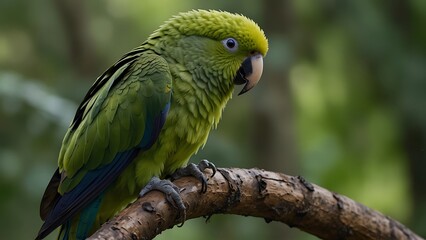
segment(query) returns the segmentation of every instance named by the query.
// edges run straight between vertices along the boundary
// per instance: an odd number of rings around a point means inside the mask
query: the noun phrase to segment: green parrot
[[[79,106],[62,143],[58,161],[58,168],[51,179],[43,196],[40,208],[40,215],[44,223],[35,239],[43,239],[56,228],[61,227],[58,239],[85,239],[116,213],[138,197],[138,193],[155,177],[163,178],[186,166],[190,157],[206,143],[210,130],[216,127],[226,104],[231,97],[235,85],[245,84],[240,94],[245,93],[256,85],[261,76],[263,68],[263,58],[268,50],[268,43],[264,33],[255,22],[241,15],[220,11],[192,10],[172,17],[151,34],[145,42],[125,55],[96,80]]]

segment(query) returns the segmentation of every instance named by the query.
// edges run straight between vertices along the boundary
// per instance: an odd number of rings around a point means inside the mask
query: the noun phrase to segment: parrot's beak
[[[239,94],[237,95],[241,95],[245,93],[254,87],[259,81],[263,71],[263,56],[258,53],[246,58],[243,62],[237,73],[237,74],[234,79],[234,84],[238,85],[245,84],[243,88]]]

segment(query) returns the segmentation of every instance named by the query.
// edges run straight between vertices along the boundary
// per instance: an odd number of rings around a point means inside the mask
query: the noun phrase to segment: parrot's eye
[[[222,41],[222,42],[226,49],[227,48],[229,51],[234,52],[238,49],[238,42],[233,38],[228,38]]]

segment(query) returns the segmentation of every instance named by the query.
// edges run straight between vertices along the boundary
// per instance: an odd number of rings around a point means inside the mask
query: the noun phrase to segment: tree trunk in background
[[[425,236],[426,234],[426,229],[424,225],[426,222],[426,178],[425,174],[426,166],[426,124],[422,119],[419,114],[414,112],[420,108],[411,108],[401,103],[406,99],[401,93],[396,100],[392,94],[392,99],[389,99],[390,105],[395,105],[399,106],[399,112],[402,117],[401,123],[402,139],[408,159],[409,175],[411,186],[411,190],[413,202],[410,227],[419,234]],[[392,1],[391,10],[391,20],[395,25],[397,29],[407,42],[416,42],[415,38],[419,36],[419,28],[414,27],[416,20],[413,16],[414,13],[409,1],[402,0]],[[418,53],[414,54],[408,52],[405,54],[412,54],[411,57],[421,54],[425,54],[424,50],[425,44],[419,45],[413,44],[413,47],[407,47],[406,49]],[[426,100],[426,95],[417,96],[416,101],[411,102],[415,104],[420,104],[420,106],[425,106]],[[401,79],[406,83],[403,84],[405,88],[416,88],[416,81]],[[426,73],[423,69],[423,79],[417,81],[423,81]],[[405,68],[408,66],[403,66],[401,68]],[[407,112],[410,115],[406,116]]]
[[[85,6],[86,2],[79,0],[75,1],[65,0],[54,0],[55,5],[62,20],[65,33],[69,42],[69,53],[73,67],[78,73],[91,79],[100,72],[98,65],[98,59],[95,53],[94,44],[93,40],[90,37],[88,26],[89,26],[89,20]]]
[[[256,99],[254,104],[255,108],[254,115],[255,122],[254,141],[256,159],[262,162],[262,167],[274,171],[281,171],[290,174],[299,175],[295,146],[293,114],[289,82],[289,67],[285,65],[285,61],[287,52],[283,51],[286,47],[286,36],[291,30],[293,21],[291,1],[285,0],[268,0],[262,2],[262,13],[261,17],[264,21],[260,23],[266,34],[269,39],[270,51],[267,57],[263,77],[261,98]],[[291,239],[293,234],[288,231],[278,224],[271,227],[275,229],[273,230],[269,239]],[[267,64],[269,62],[273,64]]]
[[[292,8],[291,1],[273,0],[263,1],[263,14],[262,19],[264,19],[262,26],[269,38],[270,50],[267,57],[275,63],[265,66],[262,84],[263,93],[261,99],[256,99],[255,110],[256,130],[254,139],[256,148],[258,155],[257,159],[262,159],[263,163],[269,168],[275,171],[283,171],[287,173],[299,174],[295,147],[293,111],[289,80],[289,72],[290,66],[286,66],[286,60],[288,53],[284,51],[289,33],[293,25]]]
[[[426,222],[425,215],[426,217],[426,190],[425,192],[426,180],[425,174],[426,166],[426,139],[423,126],[417,126],[406,120],[402,128],[403,132],[404,143],[407,154],[409,165],[409,175],[411,183],[411,190],[413,198],[413,209],[410,226],[421,235],[425,235],[426,231],[423,224]]]

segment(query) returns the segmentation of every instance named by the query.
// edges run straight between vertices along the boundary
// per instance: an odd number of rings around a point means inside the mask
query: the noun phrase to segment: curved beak
[[[237,95],[241,95],[245,93],[254,87],[259,81],[263,71],[263,56],[259,53],[257,53],[245,59],[239,69],[234,79],[234,84],[238,85],[245,84],[243,88],[239,94]]]

